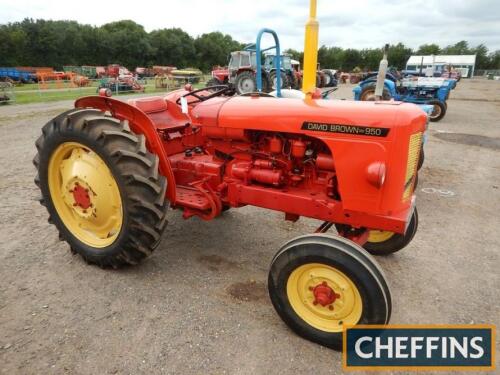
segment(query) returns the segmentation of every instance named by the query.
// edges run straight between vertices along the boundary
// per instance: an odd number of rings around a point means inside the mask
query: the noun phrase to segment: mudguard
[[[174,175],[169,161],[161,140],[154,125],[147,115],[139,109],[119,100],[107,97],[95,96],[86,96],[75,101],[75,108],[95,108],[106,112],[107,110],[114,117],[121,120],[127,120],[132,131],[138,134],[143,134],[146,138],[146,144],[149,151],[157,155],[159,159],[159,171],[167,180],[167,190],[166,194],[172,205],[175,201],[176,197],[176,192]]]

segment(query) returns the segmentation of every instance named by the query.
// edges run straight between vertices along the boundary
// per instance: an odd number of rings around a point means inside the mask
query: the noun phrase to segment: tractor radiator
[[[406,173],[405,180],[405,186],[402,199],[406,201],[411,197],[413,190],[414,180],[414,176],[417,170],[417,166],[420,152],[421,148],[422,136],[422,132],[418,132],[410,136]]]

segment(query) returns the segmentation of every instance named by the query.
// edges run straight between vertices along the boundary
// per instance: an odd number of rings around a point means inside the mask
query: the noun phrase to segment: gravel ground
[[[295,236],[313,231],[319,223],[304,218],[296,223],[285,222],[280,214],[252,207],[231,210],[215,221],[204,222],[195,218],[184,222],[179,212],[170,212],[170,223],[155,254],[139,266],[117,271],[104,270],[87,264],[69,252],[67,244],[59,242],[55,228],[47,223],[47,212],[36,202],[39,194],[33,180],[35,172],[31,162],[35,152],[34,143],[44,123],[73,104],[69,101],[46,104],[0,106],[0,276],[0,372],[7,374],[145,374],[167,373],[194,374],[205,373],[216,374],[341,373],[341,355],[295,336],[276,315],[267,295],[266,282],[269,262],[282,243]],[[413,242],[402,252],[379,260],[392,287],[393,299],[392,323],[441,323],[445,324],[500,323],[500,230],[500,81],[462,80],[450,97],[447,116],[440,123],[431,123],[426,149],[426,161],[419,177],[418,201],[420,228]],[[333,97],[350,99],[352,86],[345,85]]]

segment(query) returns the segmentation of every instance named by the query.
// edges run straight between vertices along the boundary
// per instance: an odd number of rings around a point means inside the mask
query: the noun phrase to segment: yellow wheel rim
[[[388,240],[393,237],[395,233],[390,231],[374,230],[370,230],[369,233],[368,239],[367,241],[371,243],[379,243],[384,242]]]
[[[358,323],[361,317],[363,307],[361,296],[358,289],[349,277],[339,270],[325,264],[311,263],[300,266],[291,273],[287,282],[287,296],[292,307],[299,317],[307,323],[317,329],[328,332],[341,332],[344,325],[354,325]],[[326,299],[325,293],[321,294],[316,292],[327,291],[336,295]]]
[[[52,201],[59,216],[66,227],[74,236],[87,245],[96,248],[102,248],[110,245],[115,241],[121,230],[123,219],[123,213],[121,197],[117,184],[110,170],[103,160],[93,151],[88,147],[76,142],[66,142],[58,146],[51,156],[48,168],[48,183]]]

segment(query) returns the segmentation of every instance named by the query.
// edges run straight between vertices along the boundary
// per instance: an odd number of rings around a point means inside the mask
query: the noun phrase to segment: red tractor
[[[252,93],[257,91],[256,74],[256,57],[255,52],[244,50],[232,52],[228,66],[229,67],[215,67],[212,71],[212,78],[206,82],[206,87],[221,85],[228,85],[231,89],[226,92],[229,93],[235,92],[239,95]],[[263,92],[270,92],[269,74],[262,68]]]
[[[425,113],[412,104],[388,102],[360,102],[277,98],[262,94],[228,97],[226,86],[195,90],[187,86],[162,97],[131,99],[128,103],[102,96],[83,97],[75,102],[75,108],[58,115],[44,126],[36,145],[38,152],[33,161],[37,171],[36,182],[42,193],[41,203],[47,208],[50,222],[55,225],[62,240],[86,261],[102,267],[118,267],[137,264],[150,255],[160,242],[170,208],[181,211],[185,219],[196,216],[204,220],[216,220],[225,210],[250,205],[282,212],[286,220],[296,221],[302,216],[322,221],[315,233],[297,237],[284,244],[272,259],[268,281],[271,300],[278,314],[297,334],[331,348],[341,349],[343,327],[347,325],[388,323],[391,313],[391,295],[382,271],[370,253],[378,255],[397,252],[411,241],[417,229],[418,219],[413,191],[422,139],[427,120]],[[337,227],[338,235],[324,234],[332,226]]]

